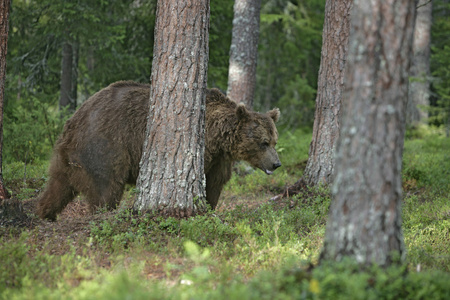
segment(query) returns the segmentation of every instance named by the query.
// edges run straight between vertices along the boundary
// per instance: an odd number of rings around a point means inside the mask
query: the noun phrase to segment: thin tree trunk
[[[152,70],[150,100],[150,110],[147,128],[147,138],[144,145],[137,185],[139,194],[134,206],[137,210],[153,210],[162,214],[182,217],[194,215],[206,209],[206,187],[204,171],[204,162],[205,102],[207,75],[208,51],[209,1],[205,0],[189,2],[180,0],[159,0],[157,7],[157,18],[155,28],[155,43]]]
[[[5,92],[6,68],[7,43],[8,39],[9,21],[9,16],[10,0],[0,0],[0,33],[1,37],[0,42],[0,202],[11,197],[4,185],[3,179],[2,166],[2,158],[3,136],[3,107]]]
[[[295,183],[287,188],[283,193],[271,198],[272,201],[276,201],[284,197],[289,197],[297,194],[301,192],[309,186],[315,186],[320,184],[331,185],[335,162],[334,160],[335,154],[336,142],[339,136],[342,96],[344,88],[346,62],[347,58],[350,29],[350,13],[353,0],[327,0],[325,7],[325,16],[323,32],[321,60],[319,72],[315,114],[312,139],[309,150],[309,156],[303,176]]]
[[[309,155],[305,172],[303,177],[307,185],[312,186],[317,185],[321,183],[327,185],[331,183],[334,166],[335,141],[339,138],[339,131],[342,97],[344,86],[344,79],[348,48],[348,43],[350,31],[350,12],[353,1],[349,0],[338,1],[336,0],[327,0],[325,8],[325,15],[321,61],[319,72],[318,86],[316,102],[316,106],[312,140],[309,151]]]
[[[59,108],[62,109],[67,107],[69,114],[75,112],[75,100],[73,97],[73,87],[72,89],[73,81],[73,48],[71,42],[65,41],[63,44],[62,52],[61,73],[61,82],[60,93]]]
[[[370,265],[376,263],[382,266],[389,266],[395,259],[395,251],[401,257],[405,256],[404,243],[401,228],[401,198],[402,194],[401,179],[402,156],[405,127],[405,111],[408,93],[408,80],[414,24],[415,1],[405,0],[355,0],[351,14],[351,29],[345,87],[342,122],[338,141],[334,181],[332,191],[333,196],[321,259],[340,260],[347,255],[363,265]]]
[[[407,125],[414,126],[425,121],[428,116],[428,113],[425,107],[429,106],[430,90],[429,74],[430,72],[430,49],[431,35],[432,13],[432,2],[429,0],[420,0],[418,4],[413,45],[413,56],[410,75],[411,75],[409,86],[409,94],[407,108]]]
[[[230,58],[227,96],[235,101],[244,103],[248,108],[252,108],[256,82],[256,72],[259,31],[261,0],[236,0],[234,6],[234,14],[232,36],[232,40],[230,48]]]
[[[6,64],[7,46],[9,26],[9,18],[10,0],[0,0],[0,75],[0,224],[3,225],[11,221],[17,224],[17,221],[25,221],[27,217],[23,210],[22,203],[16,199],[10,199],[10,194],[4,186],[2,168],[2,157],[3,135],[3,107],[5,91],[6,69]]]
[[[74,112],[75,111],[77,106],[78,84],[78,74],[79,52],[79,42],[77,38],[72,44],[72,64],[71,93],[70,93],[72,101],[71,104],[71,108]]]

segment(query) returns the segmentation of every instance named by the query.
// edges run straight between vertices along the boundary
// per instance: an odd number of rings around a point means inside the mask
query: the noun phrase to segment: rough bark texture
[[[385,267],[393,262],[392,252],[398,251],[404,257],[403,236],[401,230],[401,198],[402,194],[401,179],[402,156],[405,126],[405,111],[408,93],[408,80],[414,22],[415,2],[408,0],[355,0],[351,14],[351,29],[349,45],[348,63],[346,69],[342,122],[336,152],[335,178],[332,189],[333,196],[321,259],[341,260],[345,256],[351,257],[363,265],[375,263]]]
[[[232,36],[232,40],[230,48],[229,74],[228,81],[227,97],[235,101],[244,103],[248,108],[252,108],[256,81],[257,50],[258,46],[260,13],[261,5],[261,0],[236,0],[234,6],[234,14]]]
[[[159,0],[157,8],[157,19],[155,27],[155,41],[150,94],[150,114],[154,117],[148,120],[147,129],[147,139],[144,144],[139,176],[137,182],[139,193],[135,208],[139,210],[155,210],[165,215],[188,216],[198,213],[206,207],[205,196],[204,156],[205,98],[207,75],[208,51],[209,0],[193,1],[169,0]]]
[[[428,116],[428,114],[424,107],[429,106],[430,88],[429,76],[430,70],[430,45],[431,35],[432,13],[432,2],[429,0],[420,0],[418,4],[414,34],[413,49],[413,56],[411,68],[409,88],[409,94],[407,108],[407,124],[413,126],[424,121]]]
[[[4,185],[3,181],[2,166],[2,157],[3,135],[3,107],[5,90],[6,70],[6,65],[7,45],[9,25],[9,16],[10,0],[0,0],[0,33],[1,37],[0,42],[0,202],[10,197],[10,196]]]
[[[62,52],[61,73],[61,77],[60,96],[59,105],[60,109],[68,107],[68,113],[74,113],[76,106],[76,95],[73,95],[73,86],[74,80],[73,78],[74,74],[73,70],[74,54],[74,50],[70,42],[66,41],[63,45]]]
[[[333,0],[327,0],[325,8],[325,17],[323,33],[323,39],[321,59],[318,82],[318,91],[316,101],[316,106],[312,140],[309,151],[309,156],[304,175],[305,182],[309,185],[317,185],[322,183],[327,185],[331,183],[334,166],[334,162],[335,142],[339,135],[339,127],[341,108],[342,95],[344,87],[344,72],[346,63],[348,48],[348,42],[350,30],[350,11],[353,0],[345,0],[341,1]]]

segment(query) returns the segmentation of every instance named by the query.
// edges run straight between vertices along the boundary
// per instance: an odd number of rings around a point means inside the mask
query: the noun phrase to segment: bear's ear
[[[250,116],[249,112],[248,111],[243,103],[239,103],[236,109],[236,113],[238,117],[239,120],[244,120],[249,118]]]
[[[275,108],[267,112],[267,115],[272,118],[275,123],[278,121],[280,114],[280,110],[277,108]]]

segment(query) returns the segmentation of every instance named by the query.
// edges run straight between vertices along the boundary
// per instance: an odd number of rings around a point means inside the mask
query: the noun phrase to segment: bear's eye
[[[260,146],[262,149],[268,148],[270,145],[268,141],[265,141],[261,143]]]

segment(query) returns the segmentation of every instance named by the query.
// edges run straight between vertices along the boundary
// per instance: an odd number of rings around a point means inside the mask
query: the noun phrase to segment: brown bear
[[[124,81],[112,84],[96,93],[87,100],[66,123],[62,134],[56,144],[50,165],[48,183],[38,203],[37,212],[40,217],[53,220],[79,192],[85,195],[92,210],[104,206],[110,209],[116,207],[121,199],[125,184],[135,184],[139,171],[139,164],[144,143],[149,103],[150,85]],[[236,104],[217,89],[208,89],[206,96],[205,151],[204,163],[205,167],[207,201],[214,210],[216,206],[223,186],[231,177],[232,162],[240,160],[244,160],[269,175],[281,165],[275,146],[279,137],[274,123],[278,120],[280,113],[278,109],[274,109],[264,114],[247,110],[244,105]]]

